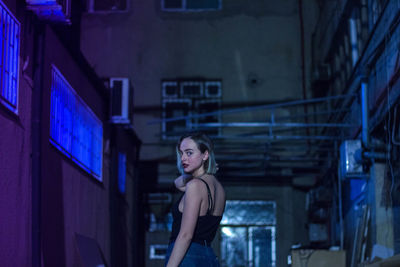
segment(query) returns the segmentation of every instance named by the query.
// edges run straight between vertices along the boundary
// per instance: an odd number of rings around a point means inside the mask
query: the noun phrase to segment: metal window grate
[[[192,103],[191,99],[185,99],[179,98],[181,99],[163,99],[163,118],[167,120],[182,116],[186,116],[191,114],[191,109]],[[162,125],[163,139],[174,139],[178,136],[182,134],[187,130],[189,126],[188,124],[189,122],[185,120],[178,121],[165,121]]]
[[[163,120],[162,127],[162,137],[164,140],[169,139],[175,139],[189,130],[198,129],[212,136],[221,136],[221,127],[210,126],[210,123],[220,123],[221,119],[221,115],[219,114],[197,118],[198,117],[183,119],[179,119],[188,116],[217,111],[221,109],[221,88],[222,82],[218,80],[212,80],[196,79],[192,80],[186,79],[179,79],[173,80],[170,79],[162,81]]]
[[[204,86],[205,88],[205,96],[209,98],[221,98],[222,94],[221,93],[221,81],[207,81]]]
[[[221,114],[215,114],[215,115],[196,118],[194,122],[198,123],[197,127],[207,134],[211,136],[217,136],[221,135],[221,127],[208,127],[202,128],[201,124],[205,124],[206,125],[209,123],[217,123],[221,122]],[[207,99],[201,99],[196,101],[195,103],[196,109],[199,114],[205,113],[209,113],[217,111],[221,109],[221,100],[217,98],[213,99],[209,98]]]
[[[186,97],[195,98],[202,97],[203,95],[203,84],[202,82],[190,81],[185,81],[180,83],[181,96]]]
[[[179,91],[178,82],[176,81],[163,81],[162,84],[162,96],[165,98],[174,98],[178,97]]]
[[[221,225],[275,225],[276,223],[275,210],[276,212],[276,203],[273,201],[249,201],[231,200],[226,201],[226,206],[223,217],[221,221]]]
[[[103,130],[101,121],[98,119],[86,104],[77,94],[55,66],[52,66],[51,96],[50,125],[50,141],[54,146],[84,169],[86,171],[97,179],[101,181],[102,163],[102,142]]]
[[[273,201],[267,201],[259,200],[255,201],[235,200],[227,200],[225,209],[221,224],[221,237],[220,241],[221,257],[221,267],[246,266],[275,267],[276,265],[276,211],[276,203]]]
[[[276,226],[221,226],[220,255],[221,267],[257,266],[260,267],[276,267],[276,238],[275,234],[276,230]]]
[[[18,79],[19,57],[20,33],[20,24],[7,8],[5,6],[1,0],[0,2],[0,67],[0,80],[1,90],[0,99],[1,103],[11,110],[16,113],[18,104]]]

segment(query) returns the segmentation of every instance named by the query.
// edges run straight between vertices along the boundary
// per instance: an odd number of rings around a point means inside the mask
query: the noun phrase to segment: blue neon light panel
[[[19,23],[5,6],[1,0],[0,2],[0,73],[0,103],[1,103],[14,112],[17,113],[18,99],[18,89],[19,57],[20,35],[20,25]]]
[[[101,122],[86,104],[77,94],[55,66],[53,66],[52,71],[51,99],[50,122],[50,142],[58,149],[75,162],[86,171],[97,179],[101,181],[102,165],[102,144],[103,130]]]

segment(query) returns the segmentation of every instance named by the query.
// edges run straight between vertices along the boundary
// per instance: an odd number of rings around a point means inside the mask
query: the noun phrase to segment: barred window
[[[223,217],[221,221],[221,236],[220,243],[221,267],[242,266],[276,267],[276,203],[272,201],[253,201],[227,200]]]
[[[20,35],[20,24],[7,8],[1,0],[0,1],[0,53],[0,88],[1,86],[0,102],[16,114],[18,110],[18,73],[19,57]]]
[[[101,121],[95,115],[82,99],[78,95],[63,76],[57,68],[53,65],[52,70],[51,97],[50,124],[50,142],[65,155],[70,158],[86,171],[100,181],[102,180],[101,174],[102,172],[102,144],[103,130]]]
[[[162,80],[162,101],[163,113],[162,136],[164,140],[171,139],[175,139],[189,130],[195,129],[203,131],[212,137],[220,136],[221,132],[221,128],[217,125],[212,125],[221,122],[221,116],[218,112],[221,106],[222,86],[221,80],[196,80],[179,79],[175,80]]]

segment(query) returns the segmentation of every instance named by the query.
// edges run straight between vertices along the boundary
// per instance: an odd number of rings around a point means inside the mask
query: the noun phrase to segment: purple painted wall
[[[19,83],[18,114],[14,114],[0,103],[0,266],[16,266],[20,267],[31,266],[31,219],[32,215],[31,202],[31,124],[31,101],[32,89],[22,73],[22,61],[19,70]],[[21,23],[21,37],[20,60],[26,59],[29,54],[30,48],[25,49],[27,44],[32,42],[32,38],[28,33],[24,31],[24,27]],[[12,14],[21,22],[22,18],[17,16],[17,10],[15,1],[3,1]],[[26,75],[30,75],[28,67]]]
[[[19,91],[19,107],[18,115],[10,114],[3,105],[0,108],[0,237],[0,261],[10,263],[10,266],[27,266],[30,260],[31,228],[31,167],[30,163],[31,143],[30,135],[31,131],[30,125],[31,123],[31,88],[22,80],[20,80]]]
[[[102,257],[93,258],[92,251],[96,252],[98,247],[106,264],[111,266],[111,244],[119,243],[114,248],[114,258],[123,258],[123,262],[137,262],[132,253],[133,245],[128,242],[128,236],[138,232],[138,223],[133,223],[135,227],[120,230],[137,218],[132,215],[136,210],[135,201],[138,196],[137,187],[133,193],[134,165],[139,144],[136,134],[130,132],[115,139],[115,149],[127,152],[129,161],[129,187],[126,194],[126,200],[120,203],[114,199],[120,197],[114,189],[112,206],[110,195],[111,186],[110,173],[112,166],[110,147],[105,145],[110,138],[110,127],[108,123],[108,97],[102,83],[76,49],[73,55],[65,40],[61,41],[53,28],[47,25],[44,32],[43,65],[41,95],[41,106],[40,151],[33,150],[35,137],[32,111],[36,103],[35,97],[38,83],[34,83],[34,57],[40,54],[41,48],[35,48],[35,35],[40,28],[35,16],[25,10],[24,1],[5,0],[4,3],[21,24],[21,39],[19,59],[19,83],[18,112],[14,113],[0,103],[0,266],[31,267],[36,255],[41,258],[42,266],[82,266],[83,261],[94,262]],[[77,93],[103,124],[103,156],[102,183],[87,173],[50,143],[50,105],[51,73],[53,65],[57,68]],[[35,191],[35,170],[32,159],[39,152],[41,156],[40,195],[41,199],[40,216],[41,255],[33,254],[38,240],[32,238],[32,226],[35,222],[32,204]],[[110,227],[110,207],[116,215],[114,219],[114,229]],[[119,222],[121,217],[125,220],[121,225],[115,222]],[[115,186],[118,177],[113,177]]]
[[[96,240],[108,263],[109,261],[109,200],[108,195],[109,181],[107,168],[103,166],[103,183],[98,182],[55,148],[49,141],[51,66],[54,64],[78,94],[103,123],[103,140],[105,140],[107,131],[106,117],[107,113],[107,105],[105,101],[83,73],[82,69],[70,55],[51,29],[47,26],[45,35],[44,84],[43,92],[42,119],[42,204],[43,258],[45,266],[76,266],[80,261],[75,238],[76,233]],[[103,156],[103,165],[107,165],[108,158]]]

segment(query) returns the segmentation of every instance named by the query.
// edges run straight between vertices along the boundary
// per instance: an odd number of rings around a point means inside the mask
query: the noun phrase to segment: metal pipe
[[[258,140],[270,141],[274,140],[278,141],[285,140],[342,140],[349,139],[349,137],[331,136],[294,136],[296,135],[290,136],[280,136],[272,135],[274,136],[266,135],[255,135],[247,136],[229,135],[221,136],[223,135],[219,136],[211,136],[212,138],[217,139],[229,139],[233,140],[237,139]]]
[[[305,161],[309,162],[311,161],[313,162],[318,161],[316,162],[323,161],[321,162],[333,160],[333,158],[326,158],[328,157],[323,158],[317,157],[287,156],[276,156],[270,155],[272,156],[266,155],[268,156],[262,155],[247,155],[241,154],[243,155],[221,155],[215,158],[218,160],[222,160],[227,161],[225,160],[234,161],[246,161],[244,160],[253,161],[261,160],[272,161]]]
[[[192,123],[191,125],[194,127],[341,127],[346,128],[357,127],[358,125],[353,124],[331,123],[289,123],[291,122],[285,123],[281,123],[259,122],[229,122],[227,123]]]
[[[31,107],[32,113],[32,122],[31,126],[32,136],[32,201],[32,231],[31,236],[32,248],[32,267],[41,267],[41,258],[42,254],[41,245],[41,181],[42,170],[41,165],[42,156],[41,152],[42,114],[42,94],[44,65],[45,29],[44,23],[37,22],[35,26],[34,52],[35,50],[34,59],[34,65],[33,76],[34,80],[32,94],[32,103]]]
[[[366,81],[362,81],[361,84],[361,101],[362,121],[362,141],[363,145],[365,148],[369,148],[369,115],[368,94],[368,86]]]
[[[386,160],[387,156],[384,152],[364,152],[363,155],[365,158],[374,159],[379,159]]]
[[[298,0],[299,10],[300,31],[301,55],[301,60],[302,80],[302,85],[303,99],[306,100],[307,98],[306,81],[305,60],[305,46],[304,29],[303,8],[303,2],[302,0]],[[303,107],[305,115],[306,114],[308,113],[308,107],[309,106],[305,105]],[[307,128],[306,131],[307,136],[309,136],[310,135],[309,128]],[[308,117],[306,116],[305,118],[305,122],[308,123]]]
[[[348,96],[356,96],[356,93],[359,88],[361,79],[360,75],[356,76],[355,77],[348,88]],[[339,107],[341,109],[345,109],[350,105],[353,100],[353,98],[349,97],[347,98],[345,98]],[[330,116],[327,121],[332,121],[336,122],[337,121],[341,121],[340,115],[341,116],[344,114],[340,113],[335,113]],[[322,128],[321,134],[323,134],[326,129],[325,127],[323,130]]]
[[[339,215],[340,233],[340,249],[343,250],[344,244],[344,226],[343,217],[342,198],[342,177],[341,164],[339,161],[338,166],[338,175],[337,173],[338,179],[338,195]]]
[[[350,18],[349,21],[350,42],[351,46],[352,65],[353,67],[356,65],[358,58],[358,47],[356,21],[354,18]]]
[[[392,143],[395,145],[400,145],[400,142],[396,140],[395,135],[396,122],[397,120],[396,121],[397,113],[397,107],[398,107],[397,105],[394,109],[394,117],[393,121],[392,134]]]
[[[352,110],[350,109],[334,109],[332,110],[323,111],[317,112],[310,112],[306,114],[299,114],[288,116],[281,116],[275,117],[275,120],[283,120],[288,119],[299,118],[309,116],[327,115],[334,113],[335,114],[343,112],[348,112]]]
[[[221,110],[217,111],[191,115],[174,117],[172,118],[160,119],[148,121],[148,124],[155,124],[159,123],[175,121],[184,120],[195,118],[199,118],[227,114],[254,111],[256,110],[273,109],[292,106],[304,104],[309,104],[327,101],[328,100],[344,99],[356,96],[352,94],[348,94],[346,95],[341,95],[333,96],[303,100],[299,100],[291,101],[280,103],[273,104],[263,105],[252,107],[247,107],[235,109]]]

